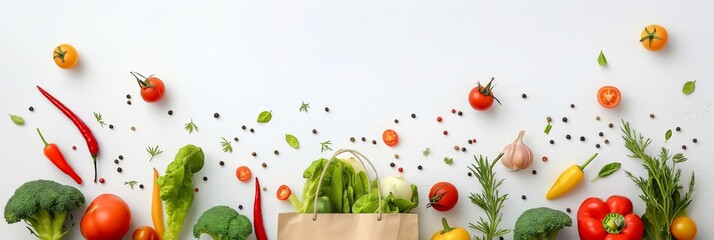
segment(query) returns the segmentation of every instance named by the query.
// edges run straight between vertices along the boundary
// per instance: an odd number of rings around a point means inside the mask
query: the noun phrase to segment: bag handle
[[[316,221],[317,217],[317,202],[321,184],[325,173],[330,163],[335,159],[337,155],[344,153],[349,153],[356,157],[359,162],[365,167],[365,160],[374,172],[377,179],[378,205],[378,216],[377,220],[381,222],[382,216],[382,200],[381,190],[380,179],[376,169],[372,163],[367,157],[360,153],[354,150],[348,149],[338,149],[333,155],[324,166],[319,179],[315,195],[315,199],[313,205],[313,221]]]

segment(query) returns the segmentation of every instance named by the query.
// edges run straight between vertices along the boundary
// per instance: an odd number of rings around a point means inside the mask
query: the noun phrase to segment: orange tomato
[[[278,200],[286,200],[290,197],[291,193],[291,189],[286,185],[281,185],[278,189],[276,193]]]
[[[246,166],[242,166],[236,169],[236,177],[242,182],[248,182],[252,176],[252,173],[250,169]]]
[[[697,233],[697,229],[696,224],[692,219],[686,216],[681,216],[675,218],[672,222],[670,227],[670,231],[673,236],[678,240],[691,240],[695,239]]]
[[[159,240],[158,234],[152,227],[148,226],[141,226],[134,231],[132,238],[132,240]]]
[[[668,35],[667,31],[664,27],[657,25],[651,25],[646,27],[642,32],[640,41],[645,48],[649,50],[656,51],[661,50],[667,44],[668,40]]]
[[[391,129],[388,129],[383,132],[383,141],[384,141],[386,145],[391,146],[389,147],[394,146],[398,143],[399,139],[398,135],[395,131]]]
[[[80,223],[80,231],[86,240],[120,240],[128,232],[131,221],[131,212],[126,202],[116,195],[110,194],[102,194],[95,199],[88,207]]]
[[[621,99],[621,95],[620,90],[613,86],[604,86],[598,90],[597,97],[598,101],[603,107],[608,108],[613,108],[618,105]]]
[[[77,64],[78,60],[78,54],[76,49],[72,45],[66,44],[61,44],[54,49],[53,54],[53,59],[57,66],[63,69],[68,69],[73,67]]]

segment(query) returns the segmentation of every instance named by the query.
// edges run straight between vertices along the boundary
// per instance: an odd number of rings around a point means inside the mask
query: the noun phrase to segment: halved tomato
[[[383,140],[385,143],[387,145],[391,147],[391,146],[395,146],[397,144],[399,140],[398,135],[395,131],[391,129],[388,129],[383,132]]]
[[[618,105],[621,99],[621,94],[618,88],[617,88],[613,86],[604,86],[598,90],[597,97],[598,101],[603,107],[608,108],[613,108]]]
[[[290,188],[286,185],[281,185],[278,189],[276,195],[279,201],[280,200],[286,200],[290,197],[291,193],[291,192]]]
[[[248,182],[252,176],[252,173],[250,169],[246,166],[241,166],[236,169],[236,177],[242,182]]]

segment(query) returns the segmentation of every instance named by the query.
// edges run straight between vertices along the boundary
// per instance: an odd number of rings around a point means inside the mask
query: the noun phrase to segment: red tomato
[[[281,185],[278,189],[276,195],[279,201],[280,200],[286,200],[290,197],[291,193],[291,189],[286,185]]]
[[[487,110],[492,104],[495,99],[500,105],[500,102],[493,94],[492,90],[495,85],[492,85],[493,77],[485,87],[478,83],[478,86],[473,88],[470,92],[468,98],[470,105],[475,109],[481,111]]]
[[[399,139],[398,135],[395,131],[391,129],[388,129],[383,132],[383,141],[384,141],[386,145],[391,146],[389,147],[394,146],[398,143]]]
[[[437,182],[431,189],[429,193],[429,203],[426,208],[431,207],[439,211],[447,211],[451,209],[455,206],[458,201],[458,192],[454,185],[448,182]]]
[[[159,240],[158,234],[152,227],[148,226],[141,226],[134,231],[132,240]]]
[[[152,75],[147,78],[140,74],[135,72],[131,72],[132,75],[134,75],[141,89],[140,94],[144,101],[149,102],[149,103],[159,101],[164,96],[165,90],[165,86],[162,80]],[[139,77],[143,78],[144,80],[140,79]]]
[[[82,234],[86,240],[120,240],[128,232],[131,221],[131,212],[126,202],[116,195],[110,194],[102,194],[95,199],[89,206],[81,220],[80,225],[80,229]]]
[[[613,108],[618,105],[621,99],[621,94],[618,88],[617,88],[613,86],[602,86],[604,87],[600,88],[597,95],[598,101],[603,107],[608,108]]]
[[[250,169],[246,166],[242,166],[236,169],[236,177],[242,182],[248,182],[252,176],[252,173]]]

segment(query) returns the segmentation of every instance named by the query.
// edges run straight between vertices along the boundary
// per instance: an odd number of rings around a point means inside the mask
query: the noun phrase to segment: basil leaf
[[[15,123],[17,125],[24,125],[25,122],[23,118],[19,116],[15,115],[9,114],[10,117],[14,124]]]
[[[665,134],[665,142],[669,140],[671,138],[672,134],[672,130],[670,128]]]
[[[684,84],[682,91],[683,93],[688,95],[694,92],[696,87],[695,85],[696,81],[696,80],[692,81],[689,81]]]
[[[295,136],[290,134],[286,134],[285,137],[285,139],[289,146],[295,149],[298,149],[300,145],[298,140]]]
[[[607,65],[607,61],[605,57],[605,56],[602,51],[601,51],[598,57],[598,61],[597,59],[599,65],[603,66]]]
[[[612,162],[614,163],[610,163],[602,167],[602,168],[598,174],[598,176],[592,180],[590,181],[593,182],[600,178],[606,177],[612,174],[621,168],[621,163],[617,162]]]
[[[257,122],[260,123],[265,123],[269,122],[272,118],[272,111],[264,111],[260,113],[257,119]]]
[[[549,123],[548,123],[544,131],[544,132],[547,136],[552,128],[552,125]]]

